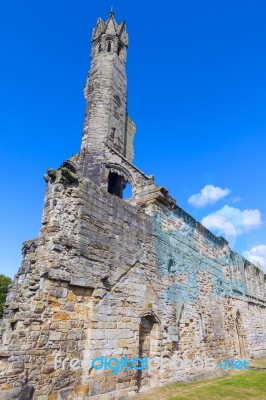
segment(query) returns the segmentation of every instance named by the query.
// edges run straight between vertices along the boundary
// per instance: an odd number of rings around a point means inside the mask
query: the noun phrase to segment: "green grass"
[[[266,359],[261,359],[263,360],[256,360],[252,363],[255,365],[256,364],[257,365],[266,367]]]
[[[247,372],[231,374],[229,377],[218,379],[214,381],[209,381],[204,384],[201,382],[197,383],[191,390],[187,387],[187,393],[172,396],[169,400],[206,399],[210,400],[223,399],[229,400],[233,399],[242,400],[246,399],[253,400],[266,399],[266,371],[247,371]]]
[[[229,376],[212,380],[195,382],[188,384],[184,384],[168,385],[164,387],[152,390],[146,393],[138,395],[135,399],[144,400],[215,400],[266,400],[266,370],[248,370],[250,371],[238,372],[232,372]],[[266,365],[266,360],[260,360],[255,363],[259,365]]]

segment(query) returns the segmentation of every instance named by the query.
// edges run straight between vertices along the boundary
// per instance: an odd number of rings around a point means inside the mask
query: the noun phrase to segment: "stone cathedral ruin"
[[[91,67],[85,87],[86,109],[84,127],[80,153],[63,162],[59,169],[49,169],[45,177],[47,187],[40,234],[38,238],[24,242],[22,248],[23,262],[9,290],[1,326],[0,359],[0,400],[73,400],[77,399],[118,400],[126,399],[150,387],[209,376],[218,376],[223,371],[216,365],[222,360],[252,360],[266,355],[265,319],[266,301],[266,287],[265,276],[261,270],[230,249],[226,240],[213,234],[180,208],[165,188],[157,185],[153,176],[148,176],[133,164],[133,143],[136,127],[127,112],[127,78],[125,69],[128,45],[128,38],[125,22],[117,24],[112,11],[107,21],[99,19],[92,35]],[[145,369],[122,368],[116,375],[110,369],[81,365],[80,360],[102,359],[147,358],[153,361],[153,368]],[[132,198],[123,200],[123,190],[128,182],[132,187]],[[208,369],[207,360],[212,360],[212,368]]]

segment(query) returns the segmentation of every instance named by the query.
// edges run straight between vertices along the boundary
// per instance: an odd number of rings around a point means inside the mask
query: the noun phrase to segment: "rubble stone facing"
[[[156,185],[152,176],[147,176],[131,163],[133,149],[127,140],[134,136],[132,124],[128,132],[126,126],[126,112],[118,115],[116,128],[119,134],[117,142],[112,142],[112,131],[107,126],[118,111],[112,105],[113,94],[126,95],[126,82],[120,71],[126,60],[127,37],[124,24],[117,25],[112,12],[106,23],[99,19],[93,38],[93,63],[98,55],[105,61],[97,72],[93,68],[88,82],[105,82],[109,90],[99,91],[97,103],[88,108],[81,153],[64,162],[58,170],[48,170],[45,178],[47,185],[40,237],[22,244],[23,261],[9,291],[1,327],[0,368],[0,399],[66,400],[71,399],[118,400],[126,399],[151,386],[223,374],[219,368],[208,372],[200,370],[195,365],[182,368],[171,361],[176,357],[191,360],[213,358],[218,361],[228,359],[250,359],[265,356],[266,340],[265,336],[266,284],[263,272],[230,249],[226,240],[215,236],[180,208],[165,188]],[[157,357],[162,359],[162,370],[146,371],[122,371],[115,375],[110,371],[97,371],[91,368],[70,369],[68,362],[64,370],[54,366],[55,357],[60,354],[64,358],[81,360],[99,357]],[[107,192],[110,173],[115,173],[133,185],[133,198],[127,201]],[[187,282],[189,272],[189,290],[192,294],[192,300],[180,301],[168,299],[165,294],[169,288]],[[120,55],[107,52],[108,47],[99,52],[99,46],[112,39],[113,52],[122,47]],[[217,278],[224,276],[225,286],[219,287]],[[245,290],[235,285],[243,281]],[[119,68],[110,69],[114,61]],[[125,110],[127,100],[120,102]]]

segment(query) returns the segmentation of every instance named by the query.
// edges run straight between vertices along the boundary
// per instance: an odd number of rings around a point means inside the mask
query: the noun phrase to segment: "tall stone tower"
[[[84,127],[81,150],[83,166],[82,165],[84,175],[103,187],[107,185],[110,193],[115,194],[121,198],[122,192],[127,180],[121,174],[116,176],[114,172],[105,172],[105,163],[109,161],[107,147],[111,148],[117,152],[117,154],[131,162],[133,158],[133,140],[135,133],[135,125],[129,117],[127,113],[127,79],[125,66],[126,62],[128,43],[128,38],[125,21],[117,25],[114,16],[112,10],[106,22],[99,18],[96,27],[93,31],[92,39],[91,62],[91,69],[85,87],[84,92],[86,100],[86,109]]]

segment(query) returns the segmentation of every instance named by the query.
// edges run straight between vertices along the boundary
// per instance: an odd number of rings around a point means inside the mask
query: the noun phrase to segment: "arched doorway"
[[[157,355],[158,350],[159,336],[159,321],[152,312],[142,316],[141,318],[139,330],[139,358],[150,357]],[[139,392],[141,387],[145,386],[149,386],[150,382],[149,370],[140,370],[136,372],[137,390]]]

